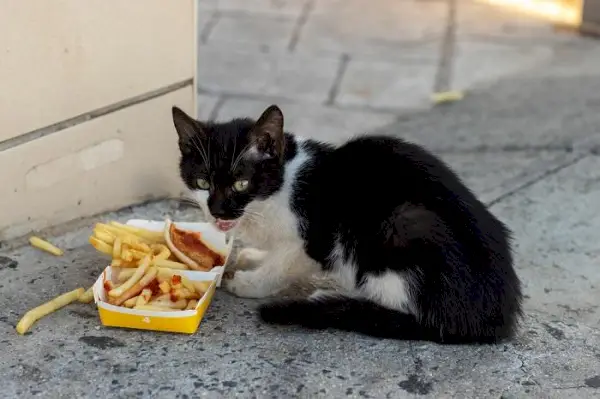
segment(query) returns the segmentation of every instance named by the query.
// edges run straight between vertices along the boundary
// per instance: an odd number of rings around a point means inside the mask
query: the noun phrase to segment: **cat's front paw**
[[[267,252],[253,248],[246,247],[240,250],[238,254],[233,268],[236,270],[244,270],[253,269],[257,267],[264,258]]]
[[[267,280],[261,275],[253,271],[237,270],[231,279],[224,279],[222,282],[223,287],[228,291],[239,297],[250,298],[263,298],[272,295],[271,287],[267,284]]]

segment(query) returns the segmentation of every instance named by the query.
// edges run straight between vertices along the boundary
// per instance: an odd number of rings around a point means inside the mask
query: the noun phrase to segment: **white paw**
[[[227,280],[223,280],[222,284],[226,290],[237,296],[247,298],[262,298],[272,295],[271,287],[266,284],[265,278],[254,271],[248,271],[240,270],[235,272],[233,278]]]
[[[243,248],[238,253],[234,267],[237,270],[242,270],[256,268],[260,262],[265,258],[266,252],[253,248]]]

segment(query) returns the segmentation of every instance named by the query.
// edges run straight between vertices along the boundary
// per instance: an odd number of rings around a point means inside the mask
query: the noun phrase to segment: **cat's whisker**
[[[208,140],[208,160],[212,159],[210,157],[211,142],[211,138],[209,135]],[[208,169],[210,165],[207,160],[207,169]]]
[[[199,209],[201,209],[200,205],[197,201],[192,198],[180,197],[167,197],[168,200],[172,200],[177,201],[181,203],[187,204]]]
[[[256,212],[250,211],[244,211],[244,215],[247,216],[263,218],[264,220],[265,216],[264,215]]]
[[[234,144],[232,156],[232,160],[230,165],[230,169],[233,170],[233,166],[235,159],[235,154],[237,142],[237,140],[234,140]]]
[[[198,151],[202,157],[204,162],[207,166],[207,169],[210,165],[208,161],[209,159],[206,153],[206,151],[203,144],[202,143],[196,136],[192,136],[191,141]]]

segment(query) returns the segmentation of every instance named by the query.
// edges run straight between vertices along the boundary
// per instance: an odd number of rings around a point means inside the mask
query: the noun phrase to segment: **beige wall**
[[[170,106],[177,105],[193,114],[195,107],[195,91],[192,84],[195,68],[195,13],[193,0],[52,0],[0,0],[0,133],[0,240],[14,238],[51,225],[160,196],[177,195],[181,187],[177,177],[177,143],[171,120]]]

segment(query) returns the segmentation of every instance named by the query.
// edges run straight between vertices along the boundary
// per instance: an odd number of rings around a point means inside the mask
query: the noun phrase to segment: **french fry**
[[[132,246],[139,247],[140,250],[144,250],[149,251],[148,243],[149,244],[153,242],[145,239],[120,228],[109,225],[97,224],[95,230],[101,231],[113,235],[116,239],[116,237],[121,238],[122,242]]]
[[[123,306],[127,307],[128,308],[133,308],[136,304],[139,297],[140,296],[135,296],[123,302]]]
[[[123,249],[125,250],[121,251],[119,256],[116,257],[118,257],[123,261],[128,262],[132,262],[134,259],[133,250]],[[142,256],[135,258],[138,260],[143,258],[146,254],[141,253]]]
[[[122,258],[121,253],[122,255],[122,241],[120,237],[118,237],[114,240],[113,247],[113,252],[112,254],[113,258],[118,258],[116,259]],[[125,259],[123,260],[127,260],[129,259]]]
[[[140,264],[133,275],[119,287],[112,290],[108,293],[110,297],[116,298],[121,296],[128,290],[134,286],[144,275],[148,269],[150,265],[150,258],[148,255]]]
[[[198,303],[198,301],[196,300],[190,300],[187,305],[185,309],[186,310],[194,310],[196,307]]]
[[[17,324],[16,329],[19,334],[25,334],[34,323],[41,318],[75,301],[79,299],[84,294],[85,290],[84,288],[77,288],[77,289],[61,295],[51,300],[50,301],[31,310],[26,313]]]
[[[93,291],[93,286],[89,288],[78,298],[79,302],[86,303],[91,303],[94,298]]]
[[[180,299],[176,301],[173,301],[169,298],[160,298],[160,297],[156,299],[149,302],[150,305],[166,307],[172,309],[177,309],[181,310],[186,308],[187,304],[187,300],[183,299]]]
[[[145,287],[137,298],[135,305],[135,306],[139,306],[144,305],[148,303],[152,295],[152,290]]]
[[[212,283],[211,281],[194,281],[193,284],[197,292],[204,293],[208,291]]]
[[[186,270],[190,268],[186,265],[186,264],[178,262],[176,262],[164,259],[156,259],[156,258],[152,261],[154,265],[158,267],[180,270]]]
[[[171,288],[169,282],[166,280],[159,284],[159,288],[163,294],[166,294],[170,292],[171,290]]]
[[[116,238],[114,235],[109,232],[105,230],[101,230],[97,228],[95,228],[93,232],[93,236],[101,241],[102,241],[108,244],[114,245],[114,242]]]
[[[112,256],[113,250],[113,248],[108,244],[102,241],[97,238],[92,236],[89,239],[90,244],[97,250],[105,254],[110,255]]]
[[[167,246],[160,244],[152,244],[151,248],[153,252],[155,261],[156,260],[166,260],[171,256],[171,252],[168,248]]]
[[[200,297],[199,293],[190,291],[186,288],[177,288],[179,289],[171,290],[170,294],[171,298],[169,298],[173,301],[176,301],[180,299],[192,299],[196,300],[201,298]]]
[[[109,223],[112,226],[128,232],[129,233],[143,238],[147,240],[153,241],[159,243],[164,243],[163,232],[159,232],[145,229],[119,223],[114,221]]]
[[[124,270],[120,270],[117,277],[117,281],[120,283],[122,283],[124,282],[132,276],[135,272],[135,270],[133,269],[122,269]]]
[[[29,243],[34,247],[52,254],[56,256],[62,256],[65,252],[52,244],[38,237],[34,236],[33,236],[29,238]]]
[[[128,299],[132,297],[137,295],[156,278],[157,273],[157,269],[153,266],[140,280],[131,287],[126,290],[123,294],[114,300],[114,304],[118,306]],[[137,269],[138,271],[141,267]]]

